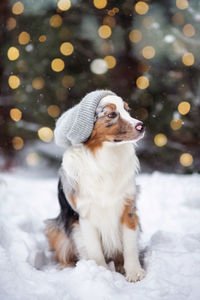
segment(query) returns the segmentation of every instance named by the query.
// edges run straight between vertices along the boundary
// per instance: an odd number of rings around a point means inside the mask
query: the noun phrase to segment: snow
[[[52,261],[52,255],[48,250],[47,242],[43,233],[44,225],[43,220],[57,215],[59,209],[56,195],[57,177],[46,177],[21,171],[13,173],[5,173],[0,175],[0,230],[1,234],[0,243],[0,300],[46,300],[73,300],[77,299],[86,300],[119,300],[155,300],[159,299],[168,300],[198,300],[200,295],[200,210],[200,175],[178,175],[155,173],[147,175],[140,175],[137,180],[141,190],[138,201],[138,212],[140,216],[141,224],[143,230],[140,241],[141,255],[147,275],[142,281],[135,283],[128,283],[122,275],[113,271],[110,271],[96,265],[94,261],[80,261],[75,268],[60,269],[58,265]]]

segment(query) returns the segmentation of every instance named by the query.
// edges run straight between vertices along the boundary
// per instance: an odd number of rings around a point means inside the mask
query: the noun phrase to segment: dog
[[[77,146],[71,146],[63,155],[58,186],[58,197],[61,211],[58,217],[47,221],[46,234],[50,248],[55,254],[56,260],[64,266],[74,266],[79,259],[93,260],[100,266],[107,268],[110,261],[114,261],[115,269],[125,275],[128,281],[133,282],[140,280],[145,276],[145,272],[140,263],[137,244],[139,228],[139,219],[136,213],[136,189],[135,176],[139,168],[139,162],[135,152],[135,143],[144,136],[144,123],[130,116],[128,104],[116,95],[109,95],[102,98],[96,109],[92,133],[86,141]]]

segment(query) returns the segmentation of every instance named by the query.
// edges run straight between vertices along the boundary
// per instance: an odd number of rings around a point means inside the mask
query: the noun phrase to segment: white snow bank
[[[173,175],[166,175],[158,173],[151,175],[142,175],[137,178],[142,189],[138,200],[138,210],[143,231],[141,238],[141,255],[147,275],[142,281],[134,284],[126,282],[123,276],[115,272],[99,267],[92,261],[80,261],[75,268],[60,269],[51,259],[51,254],[48,250],[48,245],[43,233],[43,219],[56,216],[59,210],[56,194],[57,179],[34,178],[20,172],[13,174],[6,174],[0,175],[0,300],[62,300],[104,300],[149,300],[153,299],[172,300],[198,300],[200,295],[200,175],[187,176]]]

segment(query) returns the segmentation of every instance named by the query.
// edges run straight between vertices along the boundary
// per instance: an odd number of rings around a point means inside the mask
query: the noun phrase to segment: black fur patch
[[[78,213],[73,210],[66,198],[64,193],[62,184],[61,179],[60,179],[58,183],[58,197],[61,209],[61,211],[58,217],[57,218],[58,223],[61,225],[63,224],[64,226],[64,228],[67,234],[71,234],[69,233],[71,232],[73,223],[79,220],[79,216]]]

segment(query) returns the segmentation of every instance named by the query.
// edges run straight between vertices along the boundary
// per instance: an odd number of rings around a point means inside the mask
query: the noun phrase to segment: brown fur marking
[[[50,250],[55,251],[55,256],[56,260],[60,262],[63,266],[74,266],[77,260],[75,249],[73,243],[64,231],[58,229],[50,225],[47,229],[46,231],[46,235],[49,242]]]
[[[131,229],[136,230],[137,227],[139,223],[139,219],[136,213],[134,208],[133,207],[133,201],[131,202],[130,200],[130,203],[126,204],[125,204],[123,213],[121,217],[121,223]]]
[[[75,208],[76,206],[76,199],[74,194],[71,194],[70,196],[72,203],[74,206]]]

